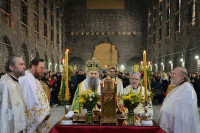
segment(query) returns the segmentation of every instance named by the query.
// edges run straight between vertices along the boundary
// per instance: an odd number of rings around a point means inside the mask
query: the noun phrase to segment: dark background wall
[[[195,72],[200,71],[200,65],[198,68],[197,61],[199,60],[195,59],[196,55],[200,56],[200,21],[200,0],[195,0],[195,20],[193,25],[188,21],[189,19],[189,11],[192,11],[191,10],[188,5],[188,0],[181,0],[180,17],[180,32],[176,32],[175,23],[175,17],[177,4],[177,0],[175,1],[171,1],[169,5],[170,7],[170,19],[169,23],[170,35],[166,36],[167,29],[166,26],[167,17],[166,16],[166,6],[167,0],[163,0],[162,3],[162,9],[163,10],[159,11],[159,4],[157,0],[153,0],[148,10],[151,15],[153,15],[153,8],[157,8],[155,10],[155,17],[156,29],[154,32],[152,29],[152,20],[150,24],[151,26],[148,32],[148,45],[147,45],[149,56],[147,58],[153,62],[153,71],[156,71],[156,67],[155,64],[157,64],[157,71],[163,71],[161,63],[163,63],[165,67],[164,71],[171,71],[169,62],[171,61],[173,65],[173,68],[182,65],[181,58],[183,59],[184,65],[188,70],[190,72]],[[159,14],[162,13],[162,24],[160,27]],[[160,40],[159,26],[162,30],[162,37]],[[153,42],[153,34],[155,34],[155,42]]]
[[[45,40],[44,33],[44,21],[43,23],[44,15],[44,4],[42,0],[39,0],[39,4],[38,8],[39,12],[38,17],[39,29],[37,34],[34,30],[34,21],[35,23],[34,12],[35,8],[34,5],[34,1],[30,0],[27,1],[27,24],[26,33],[25,30],[21,23],[21,14],[22,4],[21,0],[17,1],[11,0],[10,7],[11,12],[7,15],[1,11],[0,12],[0,63],[0,72],[4,72],[4,65],[9,54],[10,55],[18,55],[22,56],[24,60],[27,67],[28,67],[30,60],[37,56],[45,59],[45,64],[46,68],[50,71],[55,71],[57,72],[62,70],[61,60],[63,57],[65,48],[62,46],[64,45],[63,40],[63,34],[64,30],[62,26],[62,18],[60,9],[59,11],[59,18],[55,12],[57,8],[54,0],[50,0],[54,3],[52,7],[54,11],[50,13],[51,2],[48,0],[46,5],[47,7],[47,36]],[[51,22],[50,14],[54,14],[54,19],[52,20],[54,23],[54,33],[52,36],[54,36],[54,41],[51,41]],[[0,10],[4,9],[4,0],[0,5]],[[57,32],[59,35],[58,37],[56,34]],[[56,25],[56,23],[57,22],[60,24]],[[59,31],[56,30],[59,29]]]
[[[147,36],[146,37],[147,23],[147,8],[146,4],[142,1],[125,0],[125,9],[86,9],[86,0],[78,0],[74,3],[70,3],[65,9],[65,18],[66,40],[66,47],[70,49],[69,62],[71,65],[76,62],[80,66],[88,60],[92,58],[94,49],[98,44],[103,43],[110,43],[114,45],[118,51],[118,65],[124,64],[126,66],[128,61],[130,65],[132,61],[139,63],[142,55],[142,50],[145,49]],[[72,60],[75,59],[76,61]],[[79,63],[78,60],[79,57]]]
[[[189,3],[194,1],[181,0],[180,17],[180,32],[176,33],[176,19],[175,17],[178,0],[170,1],[170,18],[169,23],[170,35],[166,37],[167,27],[167,12],[166,7],[168,0],[162,0],[162,9],[159,8],[160,5],[158,0],[124,0],[124,9],[87,9],[87,0],[65,0],[61,2],[60,7],[55,4],[56,0],[52,0],[54,12],[51,11],[51,1],[47,1],[47,38],[44,37],[44,5],[43,1],[39,1],[39,31],[37,34],[34,30],[34,1],[28,0],[27,19],[27,29],[26,34],[21,23],[21,1],[17,1],[11,0],[11,9],[9,17],[5,15],[5,13],[1,12],[0,17],[0,61],[2,62],[0,65],[0,71],[4,71],[4,66],[7,56],[13,54],[23,55],[27,67],[32,57],[39,56],[45,59],[47,69],[54,71],[61,71],[61,59],[64,58],[64,52],[66,48],[70,48],[69,59],[69,64],[71,65],[76,64],[81,67],[86,63],[86,61],[92,58],[95,47],[101,43],[110,43],[115,46],[118,52],[118,66],[123,64],[127,68],[131,68],[134,64],[139,63],[142,58],[142,51],[147,48],[147,59],[152,62],[152,71],[171,71],[171,64],[168,62],[172,61],[173,67],[184,65],[190,72],[200,71],[200,60],[195,59],[196,55],[200,56],[200,4],[200,0],[195,0],[195,19],[194,24],[189,23],[189,11],[193,10],[189,7]],[[155,23],[155,31],[153,31],[153,17],[149,18],[149,14],[153,15],[154,7],[155,9],[154,19]],[[53,23],[54,21],[54,34],[52,34],[51,17],[54,13]],[[56,18],[57,14],[55,11],[59,8],[59,19]],[[160,26],[160,15],[162,15],[162,23]],[[183,58],[183,64],[179,59]],[[59,36],[56,35],[59,30]],[[58,26],[55,22],[59,22]],[[52,36],[55,39],[52,41]],[[160,35],[160,28],[162,32]]]

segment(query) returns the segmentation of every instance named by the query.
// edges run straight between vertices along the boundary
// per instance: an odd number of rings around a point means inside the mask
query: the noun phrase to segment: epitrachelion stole
[[[113,87],[113,82],[111,78],[110,77],[109,75],[104,81],[104,88],[102,84],[101,86],[101,122],[100,120],[101,125],[104,124],[117,124],[117,120],[116,107],[116,95],[117,85],[114,85]]]

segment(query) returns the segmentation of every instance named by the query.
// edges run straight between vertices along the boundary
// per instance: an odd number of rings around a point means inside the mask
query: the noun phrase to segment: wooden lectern
[[[100,124],[103,125],[116,125],[117,123],[116,104],[116,94],[117,86],[115,83],[113,87],[113,82],[111,78],[110,77],[109,75],[104,81],[104,88],[102,84],[101,86],[101,117]]]

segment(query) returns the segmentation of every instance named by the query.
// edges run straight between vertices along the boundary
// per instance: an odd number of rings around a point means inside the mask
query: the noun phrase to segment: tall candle
[[[141,61],[141,63],[142,71],[144,69],[143,65],[143,61]]]
[[[65,83],[66,87],[65,94],[65,100],[69,100],[69,91],[68,78],[68,55],[69,49],[67,49],[65,53],[65,64],[66,76],[65,74],[66,78]]]
[[[144,80],[145,94],[145,101],[148,101],[147,94],[148,96],[147,91],[147,74],[146,61],[146,52],[144,49],[143,54],[143,66],[144,70],[143,68],[144,72]]]
[[[148,64],[147,68],[149,69],[150,63],[149,61]]]

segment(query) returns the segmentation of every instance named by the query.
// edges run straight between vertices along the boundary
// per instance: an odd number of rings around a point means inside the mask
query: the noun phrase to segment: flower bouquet
[[[135,123],[135,117],[134,110],[139,104],[139,103],[143,101],[143,98],[141,94],[139,93],[134,92],[130,92],[130,93],[122,95],[122,96],[121,98],[125,107],[128,108],[128,121],[127,119],[128,125],[134,125]]]
[[[79,103],[82,103],[83,107],[83,108],[87,109],[86,122],[88,124],[92,124],[93,120],[92,122],[93,115],[92,117],[92,110],[95,106],[97,103],[98,97],[97,93],[92,92],[92,90],[86,90],[86,91],[82,93],[79,99]]]

